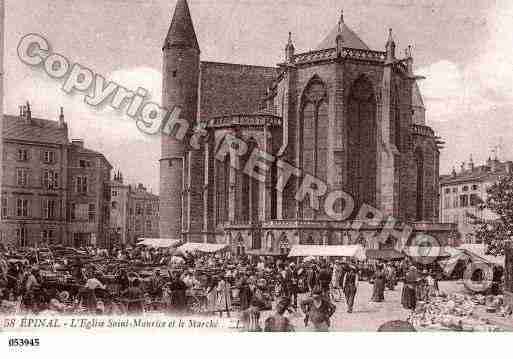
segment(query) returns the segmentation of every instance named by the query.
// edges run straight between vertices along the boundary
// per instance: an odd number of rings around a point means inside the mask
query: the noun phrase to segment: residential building
[[[30,106],[27,102],[26,106],[20,106],[19,116],[3,115],[3,143],[2,160],[3,164],[1,208],[1,223],[2,241],[19,247],[38,246],[50,244],[59,244],[79,246],[92,245],[105,245],[105,217],[108,213],[109,200],[104,194],[110,194],[109,183],[111,166],[102,154],[85,148],[81,140],[68,141],[68,129],[62,109],[58,121],[34,118]],[[81,167],[87,162],[87,168]]]
[[[149,191],[140,183],[134,187],[124,183],[123,176],[119,171],[111,182],[111,218],[110,233],[120,245],[135,244],[140,237],[155,238],[159,236],[159,197]]]
[[[489,158],[485,165],[475,166],[472,157],[468,164],[462,163],[459,171],[453,170],[451,174],[441,176],[440,181],[440,221],[443,223],[453,223],[457,224],[462,240],[467,243],[473,243],[480,242],[474,237],[475,223],[472,217],[476,217],[480,221],[492,221],[498,218],[496,214],[487,209],[483,210],[479,208],[481,203],[487,200],[487,189],[496,182],[503,176],[513,173],[513,161],[507,161],[502,162],[497,159],[493,159]]]

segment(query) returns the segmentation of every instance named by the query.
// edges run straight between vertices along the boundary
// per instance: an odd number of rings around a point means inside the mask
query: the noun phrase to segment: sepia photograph
[[[0,345],[9,351],[33,351],[44,345],[44,335],[111,335],[195,334],[278,332],[300,335],[311,332],[396,333],[492,333],[513,331],[513,96],[513,2],[496,0],[297,0],[0,0],[0,114],[1,118]]]

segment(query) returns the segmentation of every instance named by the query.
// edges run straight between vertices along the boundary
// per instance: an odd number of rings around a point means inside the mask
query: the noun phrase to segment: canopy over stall
[[[193,252],[214,253],[219,252],[227,249],[229,245],[225,244],[221,244],[203,243],[194,243],[188,242],[179,247],[180,250],[184,252]]]
[[[387,261],[400,260],[404,258],[405,256],[404,254],[394,249],[384,249],[380,250],[372,249],[367,249],[365,253],[367,259],[376,260],[382,260]]]
[[[177,246],[181,241],[181,240],[166,238],[141,238],[137,244],[138,245],[142,245],[155,248],[169,248]]]
[[[285,253],[276,252],[268,250],[249,250],[245,251],[245,254],[252,256],[272,256],[276,257],[283,256],[287,256],[287,254]]]
[[[311,256],[316,257],[352,257],[361,260],[365,259],[365,253],[364,248],[360,245],[293,245],[290,250],[289,257],[307,257]]]
[[[504,266],[505,260],[505,256],[495,256],[487,254],[487,248],[485,244],[463,244],[456,248],[461,251],[465,252],[471,256],[472,256],[475,261],[482,261],[496,265]]]
[[[451,255],[451,257],[446,260],[440,261],[440,264],[446,275],[455,278],[461,278],[469,263],[482,263],[494,267],[504,267],[504,256],[497,257],[485,254],[486,253],[486,249],[485,245],[475,244],[465,244],[455,248],[446,248]]]
[[[412,246],[410,247],[405,247],[403,251],[406,256],[416,258],[421,258],[434,260],[438,260],[448,258],[452,255],[448,252],[448,247],[416,246]]]

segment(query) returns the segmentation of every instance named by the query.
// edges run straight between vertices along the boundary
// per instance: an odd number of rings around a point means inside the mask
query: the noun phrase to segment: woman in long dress
[[[207,299],[207,311],[213,313],[216,311],[217,307],[217,290],[218,278],[216,277],[209,277],[207,281],[206,297]]]
[[[333,267],[331,282],[332,296],[335,301],[339,301],[341,298],[341,289],[343,288],[344,274],[344,270],[341,264],[337,261],[336,261]]]
[[[413,310],[416,308],[417,296],[416,298],[417,293],[416,286],[417,288],[418,277],[416,268],[412,265],[405,275],[404,284],[402,294],[401,303],[404,308],[409,310]]]
[[[217,306],[216,311],[219,311],[221,317],[223,312],[227,312],[228,317],[231,309],[231,286],[229,282],[225,278],[221,278],[218,284],[216,289],[217,293],[217,301],[216,299]]]
[[[373,293],[372,296],[371,301],[376,302],[383,302],[384,300],[384,296],[385,284],[386,276],[384,271],[382,265],[379,265],[376,267],[376,271],[374,275]]]
[[[343,288],[346,301],[348,309],[347,310],[348,313],[352,313],[353,309],[354,301],[357,290],[358,276],[356,267],[351,266],[345,274],[343,281]]]

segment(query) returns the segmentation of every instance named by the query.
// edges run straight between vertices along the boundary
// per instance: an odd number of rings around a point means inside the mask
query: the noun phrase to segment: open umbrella
[[[305,262],[310,262],[315,261],[315,258],[312,256],[307,256],[309,257],[305,257],[303,261],[303,262],[307,263]]]

